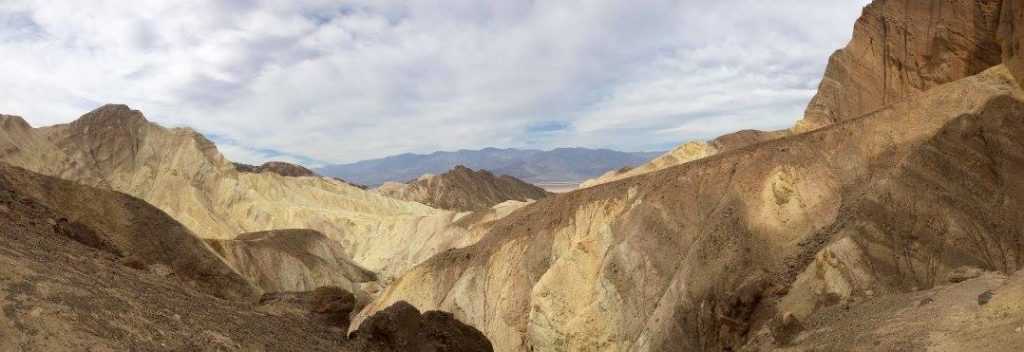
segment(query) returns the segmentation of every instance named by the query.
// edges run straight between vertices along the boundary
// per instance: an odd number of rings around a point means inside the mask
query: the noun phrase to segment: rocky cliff
[[[425,175],[406,184],[389,182],[376,189],[379,193],[398,199],[422,203],[436,208],[460,211],[475,211],[488,209],[503,202],[512,200],[522,202],[540,199],[549,195],[545,190],[510,176],[497,176],[486,170],[475,171],[460,165],[441,175]]]
[[[858,117],[940,85],[976,74],[1001,62],[1001,47],[996,35],[1000,25],[1000,13],[1003,0],[966,0],[944,1],[895,0],[891,1],[875,1],[866,7],[855,25],[852,39],[848,45],[831,56],[817,93],[808,106],[804,118],[793,128],[798,132],[807,131]]]

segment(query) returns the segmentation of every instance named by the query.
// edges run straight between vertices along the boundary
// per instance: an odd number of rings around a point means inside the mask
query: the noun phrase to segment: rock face
[[[33,171],[136,196],[164,211],[199,236],[206,239],[232,239],[242,233],[282,229],[304,228],[315,230],[340,243],[349,258],[371,271],[394,274],[414,265],[410,258],[424,258],[449,248],[445,245],[465,242],[466,228],[452,225],[459,214],[431,208],[422,204],[398,200],[363,190],[333,179],[320,177],[284,177],[275,172],[240,172],[218,152],[214,144],[188,128],[167,129],[147,121],[141,113],[122,105],[106,105],[69,124],[33,129],[20,118],[4,117],[0,124],[1,160]]]
[[[1002,17],[999,35],[999,39],[1002,44],[1004,64],[1010,69],[1017,78],[1019,82],[1024,82],[1024,3],[1020,0],[1004,0],[1002,8]]]
[[[1007,69],[1001,66],[926,92],[868,115],[817,131],[742,148],[686,164],[539,201],[498,221],[477,244],[437,255],[400,278],[356,318],[356,322],[402,299],[422,308],[445,310],[487,334],[498,351],[633,351],[741,349],[769,326],[772,319],[789,311],[795,321],[810,322],[823,308],[868,297],[889,295],[939,285],[950,270],[966,265],[1009,273],[1022,266],[1024,252],[1018,252],[1022,234],[1013,229],[1024,217],[1024,186],[1017,176],[1024,172],[1024,93]]]
[[[744,130],[719,137],[709,142],[696,141],[685,143],[645,164],[632,168],[625,168],[608,172],[598,178],[585,181],[578,188],[585,188],[590,187],[660,170],[707,157],[720,153],[754,144],[779,138],[787,135],[789,131],[777,131],[769,132],[750,130]]]
[[[243,234],[232,240],[208,240],[212,248],[242,275],[266,292],[296,292],[313,291],[322,287],[335,286],[363,297],[365,302],[364,285],[371,285],[377,279],[375,274],[359,266],[347,257],[341,245],[316,231],[296,229],[298,230],[278,230]]]
[[[291,177],[311,177],[318,176],[314,172],[304,167],[290,163],[275,161],[271,161],[258,166],[237,163],[233,163],[238,171],[243,172],[257,173],[266,172],[271,172],[282,176]]]
[[[856,23],[852,39],[848,45],[831,56],[817,94],[810,103],[803,119],[793,129],[797,132],[804,132],[861,116],[943,84],[976,74],[1001,62],[1001,47],[996,35],[1000,25],[1000,10],[1003,0],[893,0],[873,2],[865,8],[863,14]]]
[[[475,171],[460,165],[447,172],[438,176],[426,175],[406,184],[386,183],[375,190],[380,193],[398,199],[423,203],[436,208],[460,211],[475,211],[487,209],[509,200],[525,202],[545,197],[550,194],[543,189],[510,176],[497,176],[486,170]]]
[[[349,335],[359,343],[364,343],[369,346],[383,346],[382,350],[410,352],[493,352],[493,346],[481,332],[456,320],[451,314],[437,311],[429,311],[422,314],[416,308],[404,301],[400,301],[366,319],[359,328]]]

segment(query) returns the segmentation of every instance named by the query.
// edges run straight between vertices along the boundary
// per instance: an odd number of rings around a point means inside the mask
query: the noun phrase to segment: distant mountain
[[[537,150],[485,148],[481,150],[461,150],[453,152],[437,152],[425,155],[421,154],[404,154],[340,165],[330,165],[314,170],[322,175],[342,178],[351,182],[372,185],[378,185],[390,181],[403,182],[413,180],[424,174],[441,174],[459,165],[475,169],[486,169],[498,175],[509,175],[531,183],[539,184],[552,183],[578,183],[601,175],[610,170],[643,164],[661,154],[663,152],[623,152],[604,149],[570,148],[560,148],[548,151]]]
[[[425,175],[410,183],[387,182],[375,191],[393,198],[423,203],[435,208],[462,211],[475,211],[487,209],[507,201],[523,202],[540,199],[549,195],[544,189],[507,175],[497,176],[486,170],[475,171],[460,165],[441,175]]]

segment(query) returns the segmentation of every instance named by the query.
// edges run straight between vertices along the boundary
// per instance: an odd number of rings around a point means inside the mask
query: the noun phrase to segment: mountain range
[[[354,183],[374,186],[389,182],[405,182],[413,180],[425,174],[438,174],[443,173],[459,165],[474,169],[484,169],[496,174],[512,176],[527,182],[540,185],[551,184],[577,184],[585,180],[599,176],[608,171],[642,164],[662,154],[662,152],[623,152],[605,149],[567,148],[560,148],[548,151],[525,149],[508,149],[486,148],[479,150],[462,150],[451,152],[436,152],[429,154],[403,154],[377,159],[361,161],[355,163],[324,166],[314,170],[321,175],[340,178]]]

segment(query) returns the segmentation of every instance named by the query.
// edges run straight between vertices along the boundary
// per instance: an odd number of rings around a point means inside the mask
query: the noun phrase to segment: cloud
[[[798,119],[815,89],[829,54],[847,42],[855,19],[867,1],[726,0],[720,1],[489,1],[447,0],[442,6],[427,0],[391,1],[239,1],[142,1],[96,0],[87,5],[71,0],[8,0],[0,3],[0,79],[0,112],[24,115],[34,125],[66,122],[105,102],[125,103],[144,111],[150,119],[168,125],[188,125],[208,134],[222,136],[221,149],[229,158],[256,163],[284,154],[302,162],[344,162],[399,153],[493,146],[547,148],[563,146],[605,147],[626,150],[649,150],[743,128],[782,129]]]

